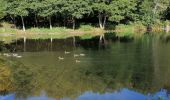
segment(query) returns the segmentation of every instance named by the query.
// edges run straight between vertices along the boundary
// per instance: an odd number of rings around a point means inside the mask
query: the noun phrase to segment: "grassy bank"
[[[92,33],[94,34],[103,33],[104,30],[101,29],[90,25],[86,25],[84,24],[80,25],[80,27],[74,30],[69,28],[61,27],[55,27],[51,29],[47,28],[29,28],[25,30],[27,31],[22,31],[22,30],[18,28],[14,28],[16,27],[12,24],[6,23],[7,22],[2,22],[1,24],[0,22],[1,27],[0,28],[0,34],[76,34],[74,33],[79,34],[87,34]]]
[[[47,28],[30,28],[25,30],[27,31],[21,31],[23,30],[14,27],[14,25],[7,23],[1,23],[0,32],[0,40],[7,42],[9,42],[13,40],[25,37],[28,39],[44,39],[53,38],[62,39],[75,36],[78,36],[83,39],[88,39],[105,33],[106,31],[99,28],[94,27],[90,25],[80,25],[80,27],[75,30],[69,28],[59,27],[55,27],[51,29]]]
[[[0,40],[7,42],[12,42],[10,41],[25,37],[28,39],[48,39],[50,38],[63,39],[75,36],[78,36],[83,39],[89,39],[93,37],[101,35],[105,33],[112,32],[117,36],[115,37],[137,37],[135,36],[139,37],[143,36],[144,33],[146,33],[146,26],[140,23],[135,23],[127,25],[123,24],[120,24],[115,27],[115,30],[114,28],[109,30],[103,30],[99,28],[89,25],[80,25],[80,27],[75,30],[73,30],[69,28],[59,27],[55,27],[51,29],[47,28],[30,28],[25,30],[27,31],[21,31],[23,30],[14,27],[14,25],[7,23],[1,23],[0,32]],[[163,24],[155,24],[153,27],[153,31],[156,33],[162,34],[161,29],[163,26]]]
[[[128,37],[143,36],[147,31],[147,27],[143,25],[143,24],[139,22],[140,23],[127,24],[129,25],[121,24],[117,25],[115,29],[116,36],[121,37]],[[152,24],[152,29],[151,33],[154,33],[156,35],[160,35],[165,34],[165,36],[170,35],[170,32],[167,32],[164,30],[166,25],[169,25],[170,27],[170,23],[160,22],[155,23],[153,26]]]
[[[143,36],[143,35],[146,31],[146,27],[141,24],[132,24],[128,25],[120,24],[121,25],[117,25],[115,29],[115,33],[117,37],[139,37]]]

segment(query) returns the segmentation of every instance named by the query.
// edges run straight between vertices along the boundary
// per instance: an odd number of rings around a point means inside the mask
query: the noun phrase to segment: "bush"
[[[82,24],[82,26],[81,24],[79,29],[83,31],[91,31],[95,28],[94,27],[90,25],[86,25]]]
[[[14,28],[15,26],[16,25],[5,22],[1,22],[0,26],[3,28],[8,28],[6,29],[10,28]]]
[[[134,23],[127,25],[121,24],[117,26],[116,27],[116,35],[120,37],[129,36],[140,35],[142,32],[142,34],[146,32],[146,28],[142,23],[138,22],[139,23]]]

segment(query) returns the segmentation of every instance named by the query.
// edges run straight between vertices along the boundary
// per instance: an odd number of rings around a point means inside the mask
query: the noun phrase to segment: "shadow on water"
[[[170,73],[170,59],[169,61],[170,55],[169,51],[170,49],[170,43],[166,43],[153,39],[146,35],[142,38],[136,40],[131,38],[126,38],[124,37],[118,40],[115,34],[106,34],[105,36],[101,36],[95,37],[91,39],[82,40],[78,37],[71,38],[65,39],[47,39],[43,40],[39,39],[36,40],[26,39],[25,43],[23,39],[18,40],[10,44],[6,44],[5,46],[9,51],[18,53],[18,54],[22,55],[22,59],[11,57],[5,59],[11,61],[10,66],[7,70],[11,74],[7,76],[13,81],[10,81],[12,89],[7,88],[5,94],[11,93],[16,95],[10,98],[22,98],[24,99],[29,98],[32,100],[31,98],[44,98],[51,100],[61,99],[62,100],[70,100],[74,99],[81,100],[96,100],[96,98],[100,98],[100,100],[116,100],[115,97],[124,97],[124,100],[135,100],[138,98],[143,98],[140,100],[145,100],[149,98],[155,100],[158,98],[167,98],[164,100],[169,100],[170,88],[170,81],[169,77]],[[59,56],[65,58],[62,60],[58,59]],[[0,80],[3,75],[0,74]],[[70,53],[65,53],[65,50]],[[3,63],[0,59],[0,64]],[[0,67],[0,69],[4,67]]]

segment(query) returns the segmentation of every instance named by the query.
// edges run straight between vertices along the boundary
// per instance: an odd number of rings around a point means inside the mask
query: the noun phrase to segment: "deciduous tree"
[[[28,6],[29,6],[27,1],[25,0],[7,0],[8,5],[7,6],[7,13],[10,15],[12,15],[16,17],[16,16],[20,16],[22,23],[23,31],[25,31],[25,26],[24,17],[29,15],[27,14],[29,13],[28,10]]]
[[[91,10],[92,11],[89,0],[65,0],[65,2],[62,8],[64,13],[67,13],[68,16],[72,18],[71,19],[73,24],[73,29],[75,29],[76,23],[76,19],[80,19],[84,17],[83,16],[86,14],[90,14]]]

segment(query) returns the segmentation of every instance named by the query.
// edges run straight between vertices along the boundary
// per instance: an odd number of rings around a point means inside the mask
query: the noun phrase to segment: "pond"
[[[9,61],[13,61],[18,65],[12,66],[7,70],[10,70],[12,81],[11,83],[14,89],[8,90],[1,92],[0,100],[170,100],[170,42],[166,41],[146,35],[144,37],[132,40],[127,38],[123,38],[118,41],[115,40],[115,37],[107,36],[104,38],[97,37],[90,39],[82,40],[77,37],[65,39],[43,39],[45,40],[37,39],[22,39],[15,41],[11,44],[5,45],[6,49],[0,54]]]

